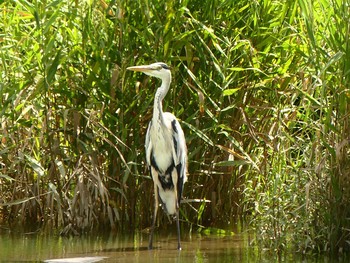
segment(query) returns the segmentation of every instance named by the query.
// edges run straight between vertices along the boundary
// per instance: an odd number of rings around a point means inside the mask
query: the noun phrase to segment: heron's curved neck
[[[168,76],[170,77],[163,78],[162,81],[161,85],[157,90],[155,96],[153,114],[153,118],[156,122],[160,120],[161,122],[165,121],[163,119],[163,115],[162,102],[168,91],[170,86],[171,80],[171,75]]]

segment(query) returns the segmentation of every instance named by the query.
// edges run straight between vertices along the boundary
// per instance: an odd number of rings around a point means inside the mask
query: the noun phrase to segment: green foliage
[[[164,107],[178,116],[185,131],[189,153],[189,180],[185,187],[184,196],[191,200],[208,200],[212,202],[184,202],[181,213],[188,223],[213,229],[222,224],[243,219],[256,229],[259,243],[281,253],[288,246],[304,252],[311,250],[338,252],[350,250],[349,202],[350,198],[349,102],[350,98],[349,1],[206,1],[102,1],[21,1],[5,1],[1,5],[0,57],[1,61],[0,101],[0,220],[14,228],[26,222],[28,226],[52,226],[65,234],[82,232],[95,228],[120,229],[142,229],[149,225],[153,207],[152,184],[144,163],[144,135],[151,116],[154,90],[159,81],[125,71],[127,66],[163,61],[172,65],[174,78],[171,91],[166,97]],[[168,222],[165,216],[160,221]]]
[[[198,232],[205,235],[209,236],[210,235],[214,235],[218,237],[231,236],[235,235],[234,234],[233,232],[222,229],[209,227],[204,229],[199,228]]]

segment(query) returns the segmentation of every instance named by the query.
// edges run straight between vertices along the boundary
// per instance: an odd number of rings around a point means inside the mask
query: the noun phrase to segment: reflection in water
[[[175,249],[177,242],[176,235],[162,236],[155,237],[157,241],[154,245],[154,249],[150,251],[147,249],[148,235],[138,234],[132,237],[98,236],[66,238],[62,237],[42,235],[28,235],[14,236],[6,234],[0,234],[0,261],[13,262],[42,262],[49,259],[76,258],[74,260],[61,262],[84,262],[82,259],[79,261],[78,258],[89,258],[92,260],[103,262],[180,262],[184,263],[189,262],[218,262],[222,263],[229,262],[278,262],[277,258],[272,255],[262,257],[258,248],[249,246],[249,236],[246,234],[220,237],[216,236],[184,235],[182,243],[183,250],[179,251]],[[290,255],[282,259],[283,262],[330,262],[320,259],[302,260]]]
[[[46,263],[92,263],[102,261],[107,258],[105,257],[75,257],[73,258],[66,258],[54,259],[50,259],[43,261]]]

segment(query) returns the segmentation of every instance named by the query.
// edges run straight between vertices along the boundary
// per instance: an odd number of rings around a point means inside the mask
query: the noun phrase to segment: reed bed
[[[305,253],[310,251],[340,253],[350,250],[350,144],[350,88],[349,0],[313,1],[309,0],[289,1],[163,1],[103,1],[30,1],[21,0],[1,2],[0,41],[1,74],[0,79],[0,226],[12,231],[54,229],[63,234],[77,234],[104,229],[118,232],[126,230],[144,231],[150,224],[153,196],[152,185],[144,160],[144,140],[147,124],[151,118],[153,96],[159,81],[125,71],[127,66],[162,61],[172,65],[174,81],[163,107],[177,115],[186,134],[189,157],[189,180],[185,187],[181,216],[185,229],[230,228],[239,220],[257,231],[257,243],[278,253],[288,248]],[[168,222],[164,215],[159,222]]]

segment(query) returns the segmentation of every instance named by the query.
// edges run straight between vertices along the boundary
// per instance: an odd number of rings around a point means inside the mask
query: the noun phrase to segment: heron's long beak
[[[154,70],[154,68],[153,68],[149,65],[142,65],[140,66],[132,66],[127,68],[127,70],[137,71],[140,72],[148,72]]]

